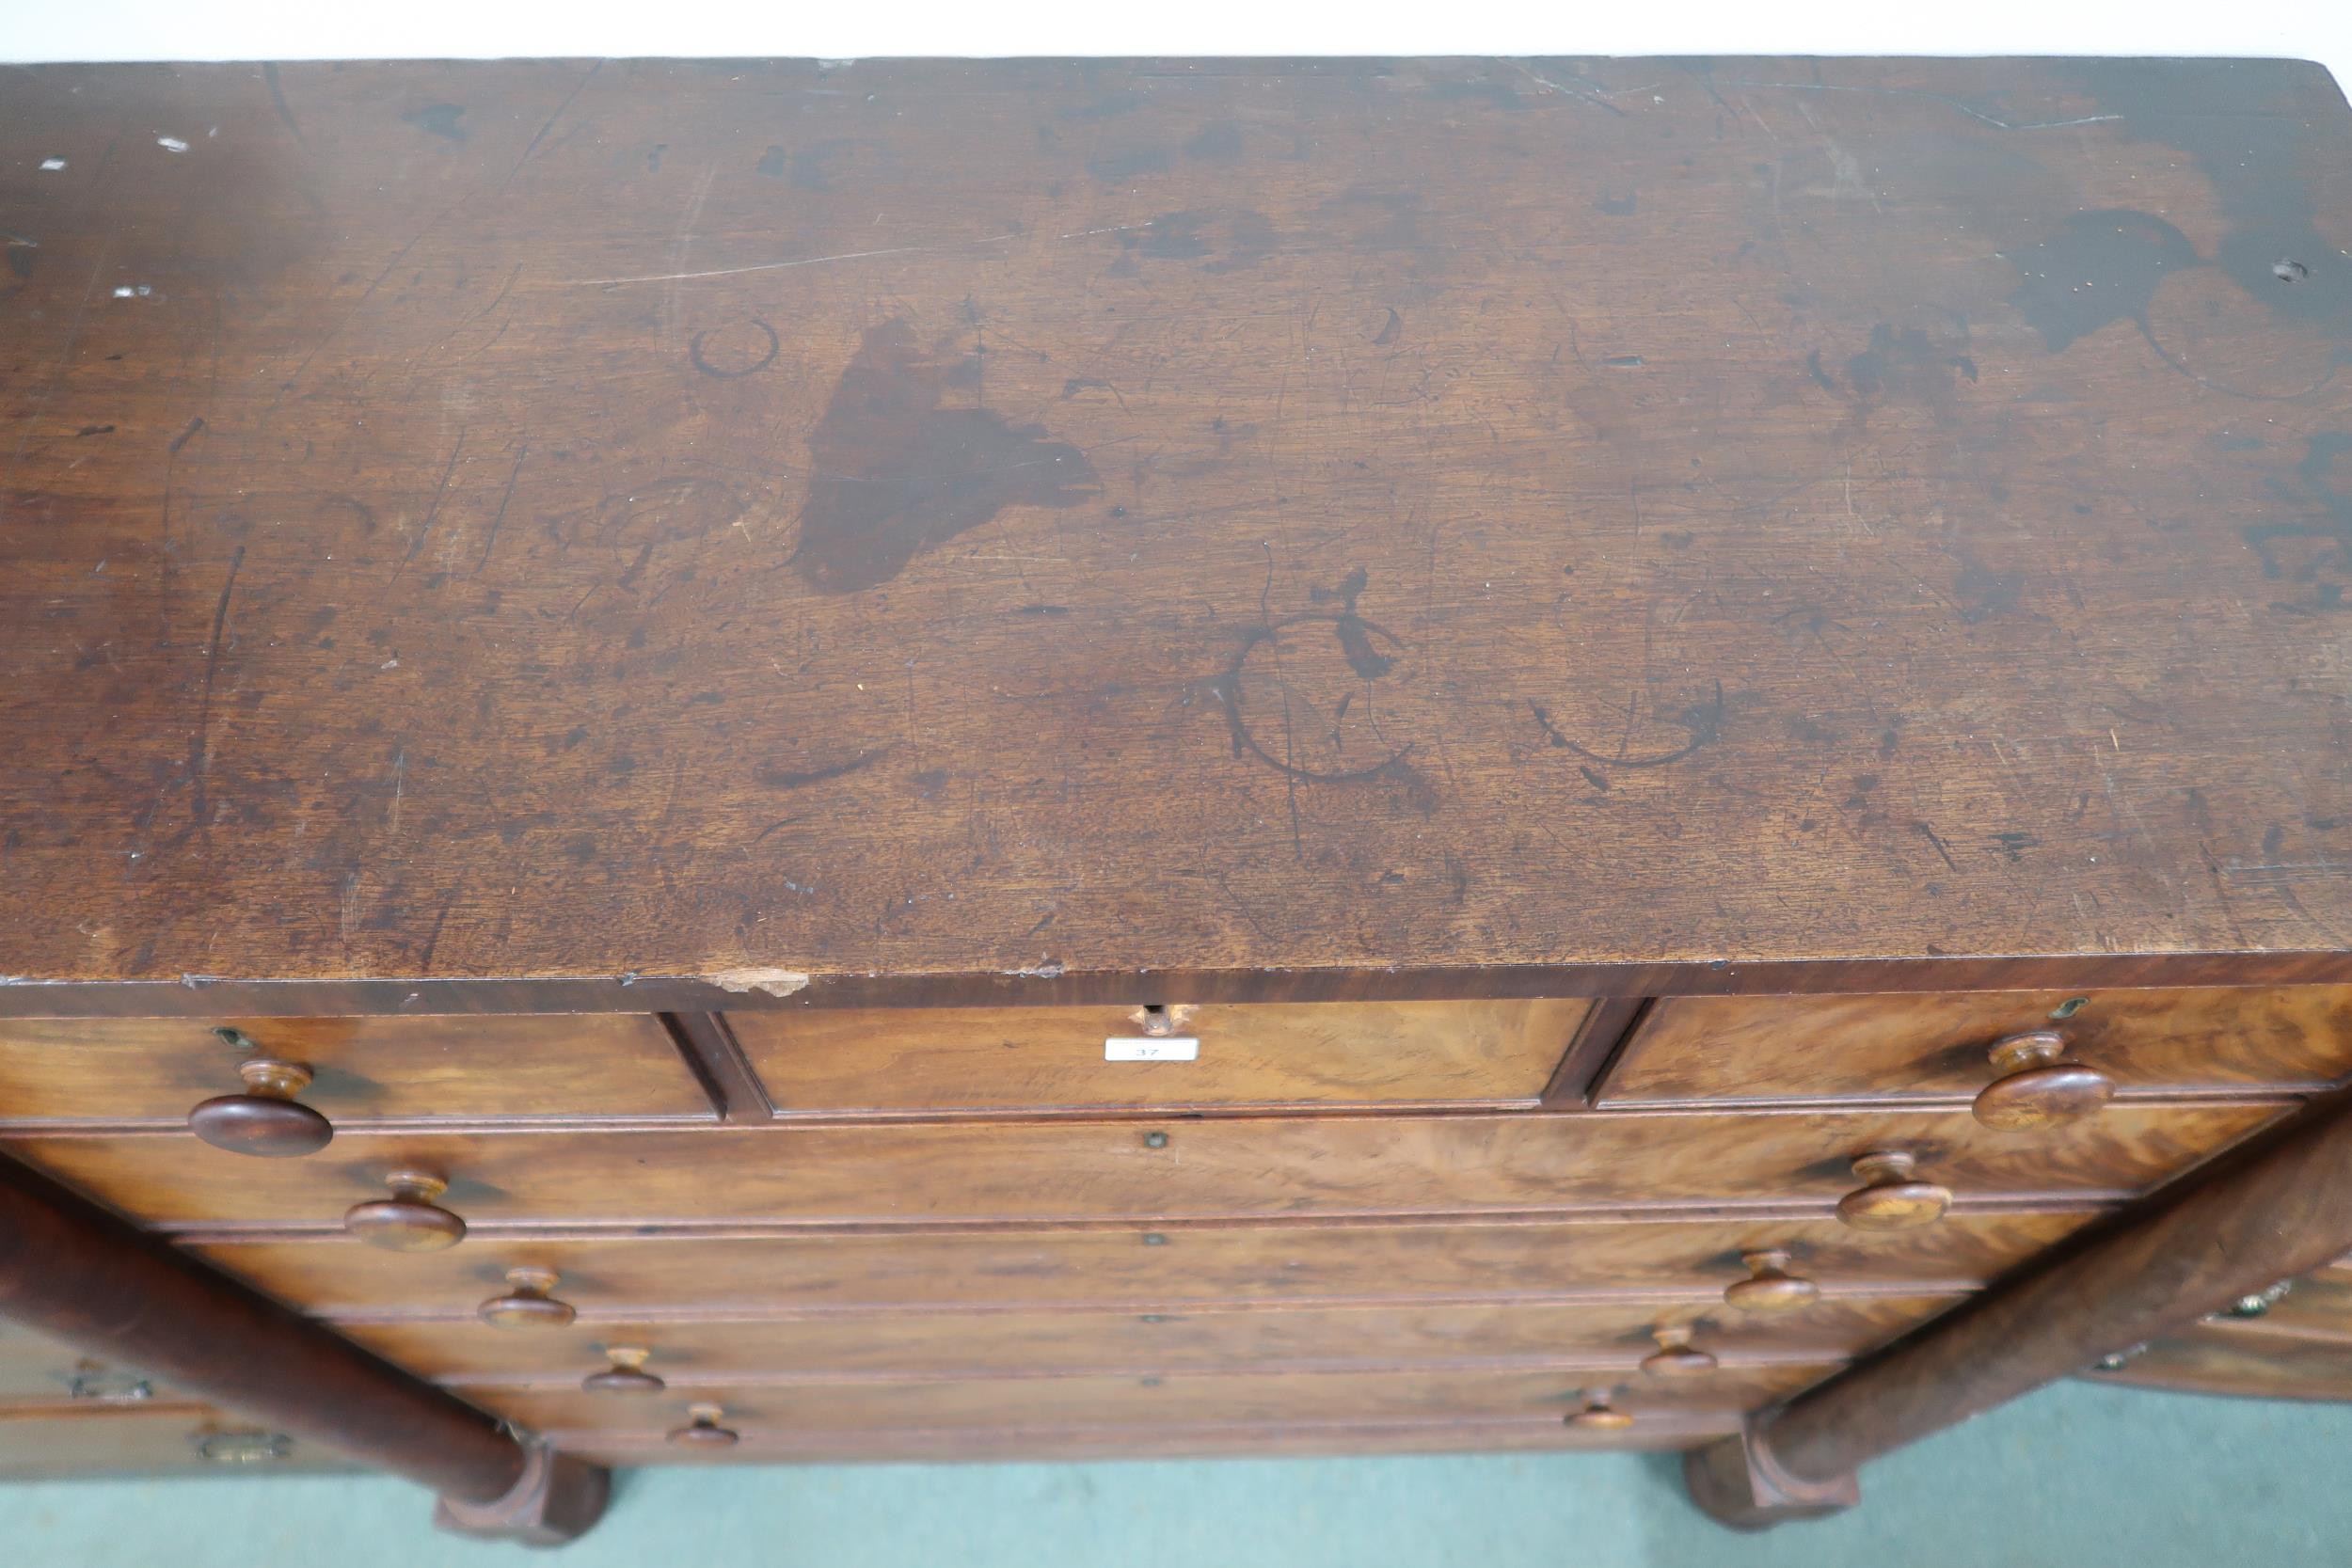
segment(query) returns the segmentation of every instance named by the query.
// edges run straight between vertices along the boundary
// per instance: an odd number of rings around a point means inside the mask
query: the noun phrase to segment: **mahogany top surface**
[[[2352,117],[2323,70],[2291,62],[1456,60],[1370,62],[563,62],[8,69],[0,80],[0,971],[41,980],[1055,973],[2331,951],[2352,948]]]

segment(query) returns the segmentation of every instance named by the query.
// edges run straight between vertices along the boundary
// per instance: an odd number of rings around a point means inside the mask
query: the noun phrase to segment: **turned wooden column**
[[[2338,1095],[2307,1109],[2274,1133],[2156,1194],[2080,1239],[1785,1404],[1752,1416],[1741,1433],[1689,1452],[1684,1468],[1695,1503],[1724,1523],[1750,1529],[1851,1505],[1858,1497],[1857,1469],[1870,1460],[2094,1364],[2100,1357],[2188,1324],[2243,1296],[2352,1250],[2352,1096]]]
[[[441,1522],[462,1531],[546,1543],[574,1539],[600,1516],[608,1488],[607,1472],[514,1435],[492,1418],[56,1187],[14,1163],[0,1159],[0,1315],[114,1363],[127,1365],[430,1488],[442,1497]]]

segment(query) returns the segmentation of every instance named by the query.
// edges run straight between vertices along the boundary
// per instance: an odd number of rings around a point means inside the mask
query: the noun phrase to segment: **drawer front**
[[[2251,1326],[2281,1332],[2304,1333],[2318,1338],[2334,1338],[2352,1347],[2352,1264],[2340,1259],[2292,1281],[2286,1293],[2271,1305]]]
[[[43,1410],[0,1404],[0,1479],[14,1480],[244,1472],[319,1472],[355,1468],[348,1459],[242,1417],[196,1404],[158,1403],[136,1407],[93,1405]]]
[[[687,1446],[665,1441],[664,1433],[649,1426],[562,1433],[565,1451],[619,1468],[651,1465],[769,1464],[795,1462],[1095,1461],[1117,1458],[1279,1457],[1524,1451],[1674,1450],[1738,1431],[1741,1414],[1725,1410],[1645,1410],[1631,1428],[1609,1433],[1570,1427],[1552,1415],[1477,1419],[1231,1423],[1224,1422],[887,1429],[831,1432],[727,1418],[740,1441],[729,1447]]]
[[[0,1402],[122,1405],[145,1403],[167,1391],[136,1370],[85,1355],[71,1346],[0,1321]]]
[[[1675,1383],[1633,1373],[1601,1374],[1592,1383],[1573,1371],[1428,1370],[1043,1377],[741,1385],[674,1383],[660,1396],[597,1394],[572,1389],[469,1388],[469,1401],[540,1433],[663,1431],[684,1422],[690,1403],[721,1403],[724,1418],[760,1428],[791,1424],[807,1431],[1091,1424],[1128,1426],[1161,1423],[1324,1421],[1562,1416],[1583,1406],[1586,1387],[1623,1385],[1620,1406],[1639,1416],[1642,1412],[1750,1409],[1810,1385],[1836,1370],[1834,1365],[1735,1367]]]
[[[1957,1212],[1930,1227],[1864,1234],[1828,1218],[1609,1223],[1458,1222],[915,1232],[562,1239],[484,1234],[448,1252],[388,1253],[340,1235],[192,1243],[190,1249],[279,1298],[337,1319],[397,1311],[459,1313],[505,1290],[503,1272],[517,1265],[555,1270],[557,1296],[594,1315],[685,1307],[850,1309],[932,1306],[1125,1306],[1146,1308],[1216,1302],[1479,1298],[1626,1290],[1714,1292],[1747,1275],[1740,1255],[1768,1247],[1789,1250],[1793,1268],[1833,1291],[1847,1281],[1947,1290],[1975,1287],[2074,1231],[2101,1211],[2081,1207],[2021,1212]]]
[[[2352,1074],[2352,987],[2309,987],[1857,995],[1834,997],[1668,998],[1653,1007],[1601,1090],[1602,1104],[1974,1096],[2001,1074],[1987,1054],[1994,1042],[2019,1034],[2053,1030],[2065,1040],[2069,1056],[2109,1076],[2120,1092],[2314,1088]]]
[[[647,1014],[184,1020],[0,1020],[0,1122],[183,1122],[193,1106],[208,1098],[242,1092],[238,1063],[258,1053],[308,1065],[314,1076],[298,1097],[340,1126],[372,1120],[583,1116],[714,1119],[710,1104],[660,1022]]]
[[[1043,1108],[1485,1102],[1534,1103],[1591,1006],[1587,1001],[1522,1000],[1242,1005],[1164,1008],[1061,1006],[819,1010],[734,1015],[728,1022],[780,1114]]]
[[[2115,1371],[2099,1370],[2084,1374],[2091,1380],[2195,1393],[2312,1401],[2352,1401],[2352,1341],[2266,1330],[2258,1323],[2206,1320],[2149,1344]]]
[[[346,1335],[420,1374],[466,1385],[576,1380],[601,1368],[606,1344],[650,1347],[648,1369],[668,1379],[705,1382],[753,1374],[828,1373],[958,1375],[1030,1372],[1149,1372],[1461,1361],[1577,1364],[1624,1370],[1658,1347],[1653,1324],[1690,1325],[1699,1345],[1726,1360],[1818,1362],[1849,1358],[1949,1307],[1956,1296],[1858,1296],[1827,1300],[1780,1319],[1756,1319],[1705,1294],[1692,1299],[1600,1304],[1196,1309],[1150,1312],[842,1314],[722,1322],[590,1317],[564,1330],[515,1331],[475,1323],[340,1323]]]
[[[1851,1157],[1881,1148],[1917,1151],[1921,1174],[1966,1199],[1995,1196],[2134,1192],[2201,1159],[2278,1114],[2275,1105],[2138,1105],[2042,1134],[2004,1133],[1981,1127],[1964,1112],[1494,1115],[1149,1122],[717,1128],[693,1132],[500,1133],[357,1132],[305,1161],[257,1161],[214,1149],[183,1134],[75,1135],[11,1140],[10,1152],[141,1220],[175,1226],[225,1222],[336,1223],[349,1204],[383,1196],[386,1173],[401,1168],[439,1173],[452,1183],[440,1202],[470,1221],[659,1222],[671,1220],[935,1221],[1110,1219],[1599,1209],[1782,1199],[1830,1204],[1855,1186]]]

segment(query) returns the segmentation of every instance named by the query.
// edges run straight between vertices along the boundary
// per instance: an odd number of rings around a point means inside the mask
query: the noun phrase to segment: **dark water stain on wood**
[[[1213,209],[1165,213],[1120,241],[1124,252],[1153,261],[1199,261],[1202,272],[1219,274],[1249,267],[1273,253],[1276,232],[1266,215],[1248,209]]]
[[[468,140],[468,133],[459,121],[466,112],[464,106],[446,103],[423,105],[400,117],[406,123],[428,134],[454,142],[463,143]]]
[[[2180,230],[2160,217],[2128,209],[2069,214],[2058,234],[2043,243],[2008,255],[2022,282],[2010,300],[2053,354],[2117,321],[2132,321],[2146,330],[2148,312],[2157,288],[2168,273],[2201,264],[2195,247]]]
[[[920,552],[988,521],[1008,506],[1072,507],[1098,494],[1098,477],[1083,452],[1036,425],[1013,425],[987,407],[941,407],[949,386],[971,378],[968,358],[925,352],[904,320],[869,328],[810,440],[811,477],[792,563],[819,593],[850,593],[872,588],[897,576]]]
[[[1243,140],[1239,125],[1232,120],[1217,120],[1207,125],[1183,144],[1183,151],[1191,159],[1216,164],[1229,164],[1238,161],[1243,151]]]
[[[2307,438],[2306,451],[2291,480],[2273,479],[2269,486],[2276,497],[2301,515],[2294,519],[2249,525],[2240,533],[2258,557],[2265,578],[2309,588],[2307,599],[2271,602],[2273,611],[2295,615],[2352,610],[2345,590],[2352,582],[2352,488],[2340,488],[2335,470],[2352,452],[2352,433],[2318,432]]]
[[[860,771],[888,753],[893,748],[885,747],[862,751],[844,760],[804,769],[787,769],[765,764],[757,769],[755,776],[760,784],[771,789],[792,790],[843,777]]]
[[[772,325],[755,318],[745,318],[743,322],[696,332],[689,343],[689,358],[697,370],[719,379],[737,379],[768,368],[775,361],[780,350],[780,339]]]
[[[1396,661],[1374,648],[1371,633],[1374,627],[1358,613],[1355,602],[1368,583],[1368,572],[1360,564],[1355,567],[1335,590],[1311,589],[1311,599],[1317,603],[1339,600],[1343,606],[1336,620],[1336,632],[1346,661],[1357,675],[1369,682],[1389,673]]]
[[[2239,60],[2219,68],[2193,60],[2115,59],[2070,61],[2065,71],[2086,88],[2099,112],[2120,117],[2113,129],[2122,135],[2175,149],[2192,158],[2208,182],[2225,228],[2209,261],[2272,311],[2342,340],[2352,336],[2352,294],[2341,252],[2319,229],[2311,115],[2340,112],[2341,97],[2299,94],[2308,68],[2283,60]],[[2325,262],[2332,274],[2320,288],[2303,287]],[[2291,261],[2303,269],[2290,284],[2275,269]]]
[[[1643,769],[1663,767],[1683,760],[1718,739],[1725,705],[1722,682],[1715,680],[1710,697],[1689,705],[1673,714],[1656,713],[1655,719],[1687,732],[1688,742],[1663,751],[1632,753],[1621,743],[1617,752],[1606,753],[1591,750],[1573,738],[1554,721],[1549,709],[1531,699],[1522,699],[1549,746],[1569,752],[1588,762],[1606,768]]]
[[[1844,360],[1842,382],[1827,372],[1818,350],[1806,359],[1807,374],[1820,386],[1852,402],[1859,416],[1891,403],[1916,404],[1940,419],[1953,413],[1958,381],[1978,382],[1979,371],[1971,357],[1945,351],[1966,343],[1965,326],[1958,327],[1953,342],[1935,341],[1921,328],[1898,329],[1889,323],[1873,326],[1867,348]]]

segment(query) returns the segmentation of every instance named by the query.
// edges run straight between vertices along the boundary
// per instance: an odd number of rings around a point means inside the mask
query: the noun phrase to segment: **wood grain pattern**
[[[2320,68],[2284,61],[546,62],[8,69],[0,144],[54,151],[0,174],[10,226],[0,392],[0,689],[10,971],[44,983],[497,978],[794,985],[796,976],[1475,968],[2321,952],[2344,962],[2352,787],[2333,616],[2344,594],[2352,320],[2352,117]]]
[[[1416,1307],[1177,1308],[1152,1312],[942,1312],[738,1318],[731,1321],[707,1309],[679,1319],[594,1313],[566,1329],[504,1330],[475,1322],[339,1323],[342,1333],[411,1370],[452,1386],[570,1386],[603,1364],[603,1344],[651,1346],[649,1368],[668,1379],[704,1382],[829,1373],[882,1377],[1339,1368],[1425,1363],[1582,1365],[1622,1370],[1656,1348],[1653,1324],[1692,1324],[1705,1346],[1729,1363],[1843,1361],[1951,1306],[1956,1295],[1872,1295],[1833,1299],[1784,1319],[1761,1320],[1731,1310],[1712,1292],[1673,1299],[1565,1306],[1527,1304]]]
[[[388,1170],[443,1173],[452,1183],[438,1202],[469,1220],[675,1222],[754,1218],[835,1221],[1116,1219],[1550,1210],[1813,1200],[1823,1212],[1853,1185],[1851,1156],[1883,1147],[1916,1150],[1923,1173],[1969,1200],[2010,1195],[2121,1194],[2143,1188],[2203,1158],[2277,1114],[2274,1105],[2129,1107],[2054,1134],[2001,1134],[1960,1113],[1494,1114],[1153,1122],[723,1127],[690,1132],[497,1133],[351,1133],[305,1161],[253,1161],[173,1134],[16,1138],[0,1148],[143,1221],[176,1227],[222,1222],[335,1223],[349,1204],[380,1196]]]
[[[858,1311],[906,1307],[1126,1307],[1142,1310],[1207,1303],[1597,1297],[1621,1292],[1714,1294],[1744,1274],[1742,1253],[1779,1245],[1833,1294],[1848,1285],[1939,1291],[1977,1286],[2090,1221],[2096,1208],[2062,1206],[2020,1212],[1958,1212],[1933,1227],[1870,1237],[1804,1209],[1729,1221],[1576,1223],[1479,1220],[1368,1225],[1241,1225],[909,1232],[570,1237],[477,1229],[469,1243],[442,1253],[393,1256],[338,1234],[187,1243],[209,1261],[329,1319],[464,1312],[504,1289],[510,1266],[556,1269],[563,1298],[590,1312],[620,1315],[746,1309]]]
[[[1634,1413],[1743,1410],[1817,1381],[1834,1366],[1774,1365],[1723,1369],[1708,1377],[1674,1383],[1635,1372],[1629,1356],[1620,1371],[1438,1370],[1273,1373],[1196,1372],[1141,1376],[1050,1376],[747,1386],[675,1380],[658,1397],[600,1396],[577,1389],[477,1388],[468,1395],[485,1407],[537,1431],[660,1432],[679,1423],[689,1403],[707,1400],[724,1404],[729,1422],[846,1433],[880,1428],[1217,1422],[1359,1421],[1547,1416],[1555,1421],[1582,1404],[1585,1387],[1625,1385],[1621,1405]]]
[[[2352,987],[2292,987],[1719,999],[1670,997],[1653,1007],[1603,1087],[1600,1101],[1612,1104],[1822,1099],[1892,1100],[1974,1095],[1999,1075],[1986,1058],[1990,1045],[2007,1036],[2049,1029],[2065,1037],[2069,1057],[2109,1076],[2122,1092],[2322,1087],[2352,1072]]]
[[[342,1126],[373,1120],[597,1116],[711,1120],[715,1113],[658,1020],[644,1015],[614,1014],[559,1017],[224,1018],[202,1020],[0,1019],[0,1125],[59,1119],[92,1123],[182,1122],[193,1105],[212,1096],[241,1092],[236,1064],[253,1052],[216,1037],[218,1027],[238,1030],[264,1053],[307,1063],[316,1075],[299,1098]]]
[[[1193,1061],[1107,1061],[1106,1038],[1146,1037],[1139,1007],[826,1009],[732,1015],[729,1024],[778,1111],[873,1111],[1476,1101],[1535,1103],[1592,1005],[1586,1001],[1396,1002],[1187,1006],[1177,999],[1171,1034],[1199,1040]]]

